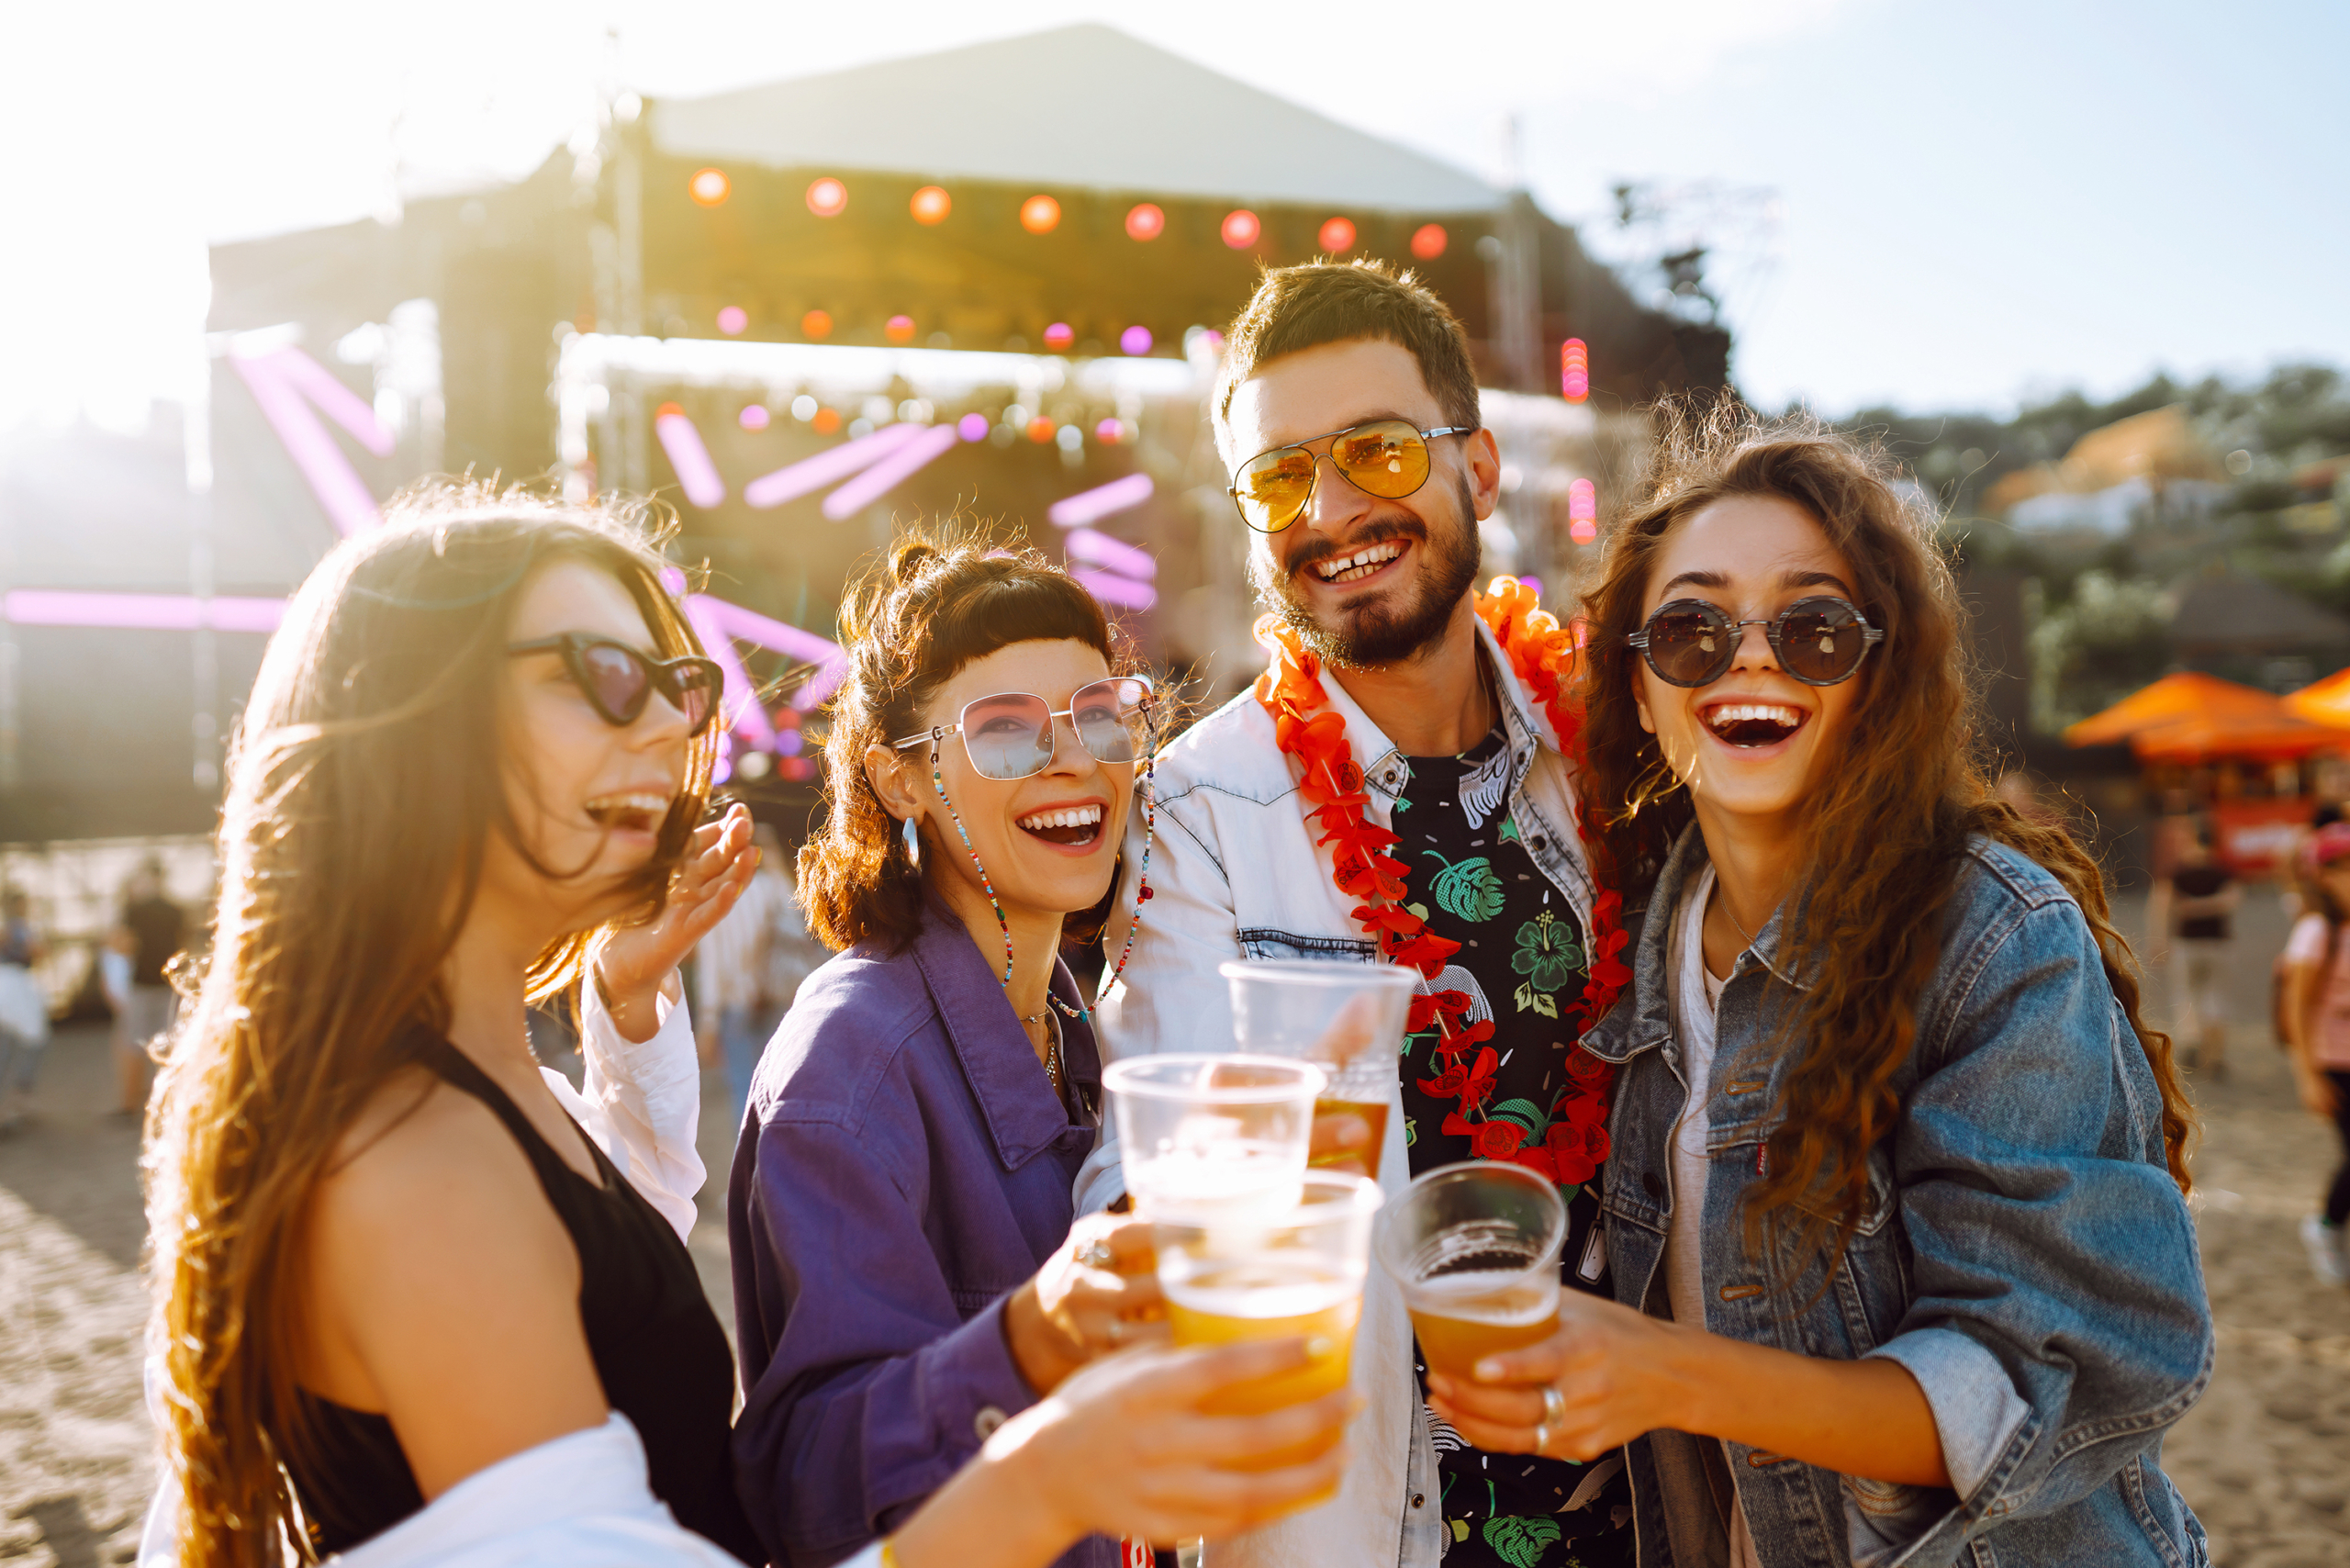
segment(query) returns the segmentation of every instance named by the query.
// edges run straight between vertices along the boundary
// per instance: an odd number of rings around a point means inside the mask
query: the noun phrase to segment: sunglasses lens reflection
[[[1051,721],[1044,700],[1027,694],[1009,693],[977,700],[963,710],[961,734],[973,767],[983,777],[1001,780],[1018,779],[1037,772],[1050,762],[1052,752]]]
[[[1314,480],[1315,460],[1311,454],[1296,448],[1284,448],[1260,454],[1244,465],[1236,482],[1237,498],[1245,521],[1260,532],[1275,532],[1288,526],[1301,511],[1310,495]]]
[[[1665,679],[1684,686],[1703,685],[1719,677],[1734,655],[1726,619],[1707,606],[1667,606],[1651,618],[1648,629],[1647,656],[1653,669]]]
[[[1785,612],[1779,624],[1778,651],[1790,673],[1811,682],[1839,681],[1852,672],[1866,646],[1856,609],[1840,599],[1816,599],[1798,602]]]
[[[579,649],[576,666],[604,714],[624,723],[632,722],[643,708],[650,687],[650,673],[643,663],[629,650],[614,644],[596,644]]]
[[[683,667],[676,672],[677,705],[687,721],[690,734],[699,734],[709,723],[716,710],[717,680],[706,666],[696,665]]]
[[[1147,684],[1126,677],[1092,684],[1080,690],[1072,699],[1072,714],[1079,737],[1089,753],[1104,763],[1130,763],[1136,761],[1147,745],[1148,724],[1147,707],[1149,690]]]
[[[1428,450],[1418,430],[1405,421],[1377,421],[1344,432],[1333,442],[1332,456],[1335,465],[1359,488],[1383,498],[1399,498],[1416,492],[1426,481],[1429,467]]]

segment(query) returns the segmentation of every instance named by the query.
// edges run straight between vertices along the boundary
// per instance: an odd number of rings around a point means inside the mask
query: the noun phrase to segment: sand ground
[[[2217,1372],[2206,1398],[2171,1434],[2165,1462],[2208,1527],[2221,1568],[2308,1568],[2350,1562],[2350,1293],[2312,1282],[2295,1231],[2335,1159],[2332,1131],[2300,1110],[2266,1025],[2267,961],[2282,944],[2284,920],[2266,893],[2252,898],[2243,918],[2229,1073],[2195,1080],[2207,1130],[2198,1160],[2198,1221],[2219,1334]],[[60,1034],[44,1066],[38,1119],[0,1139],[0,1561],[83,1568],[129,1562],[153,1470],[151,1433],[140,1400],[140,1335],[145,1307],[134,1126],[105,1114],[113,1091],[104,1034],[83,1029]],[[707,1080],[704,1156],[714,1176],[692,1244],[715,1307],[730,1322],[722,1193],[731,1137],[722,1086]]]

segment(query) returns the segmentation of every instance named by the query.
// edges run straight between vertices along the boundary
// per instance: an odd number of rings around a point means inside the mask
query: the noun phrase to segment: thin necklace
[[[1756,939],[1747,932],[1729,907],[1726,894],[1720,894],[1718,880],[1716,890],[1719,904],[1723,909],[1726,916],[1740,932],[1748,950],[1753,949],[1757,945]]]
[[[1061,1094],[1063,1082],[1062,1041],[1060,1031],[1057,1026],[1053,1031],[1051,1048],[1046,1055],[1045,1065],[1049,1083],[1058,1097]],[[1048,993],[1048,1006],[1023,1018],[1024,1028],[1047,1019],[1057,1000]]]

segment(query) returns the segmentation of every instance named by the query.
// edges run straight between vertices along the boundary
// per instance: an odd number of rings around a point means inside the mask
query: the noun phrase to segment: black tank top
[[[734,1493],[728,1436],[734,1392],[731,1351],[687,1249],[668,1222],[621,1174],[592,1138],[586,1138],[599,1176],[592,1181],[579,1174],[552,1148],[507,1094],[453,1046],[435,1035],[419,1058],[450,1085],[478,1099],[501,1120],[523,1151],[578,1254],[582,1277],[577,1309],[607,1401],[635,1426],[647,1453],[651,1489],[684,1526],[750,1563],[766,1560]],[[387,1418],[305,1394],[316,1459],[303,1460],[298,1446],[289,1452],[289,1473],[320,1553],[347,1551],[421,1509],[421,1492]]]

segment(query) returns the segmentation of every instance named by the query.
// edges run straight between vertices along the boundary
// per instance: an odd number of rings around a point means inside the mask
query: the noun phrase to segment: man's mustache
[[[1402,538],[1425,543],[1427,536],[1426,526],[1416,520],[1393,519],[1377,521],[1366,525],[1358,535],[1342,543],[1322,537],[1300,547],[1283,559],[1283,574],[1291,576],[1326,560],[1350,554],[1393,539]]]

